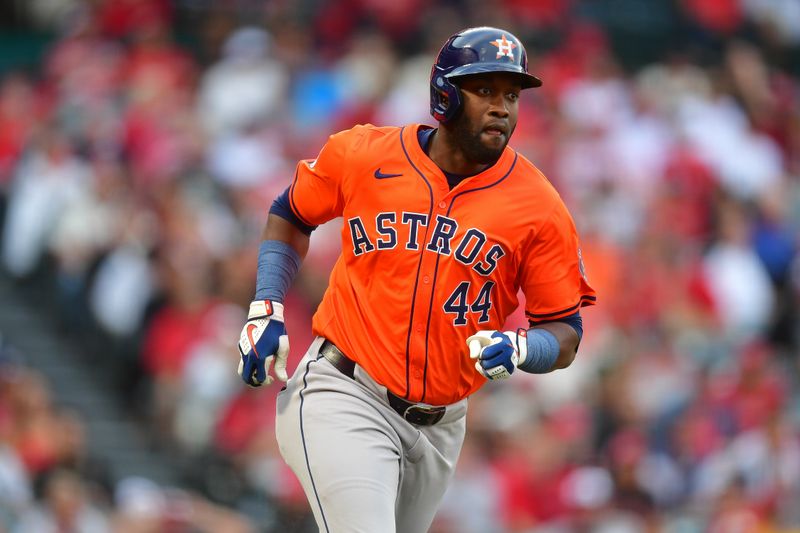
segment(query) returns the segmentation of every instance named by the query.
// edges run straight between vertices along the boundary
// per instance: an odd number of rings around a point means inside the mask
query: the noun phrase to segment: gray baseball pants
[[[318,352],[324,339],[316,338],[277,400],[276,436],[282,456],[301,482],[321,533],[422,533],[428,530],[453,473],[465,433],[466,399],[448,406],[445,414],[437,424],[429,426],[415,426],[400,416],[387,402],[386,390],[356,365],[355,380],[345,376]]]

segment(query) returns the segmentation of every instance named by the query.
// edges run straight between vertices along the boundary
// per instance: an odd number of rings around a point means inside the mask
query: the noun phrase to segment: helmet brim
[[[536,88],[542,86],[542,81],[538,78],[526,72],[522,71],[520,67],[512,64],[498,63],[471,63],[456,68],[444,77],[450,80],[473,75],[495,73],[499,72],[515,74],[519,77],[523,89],[532,88]]]

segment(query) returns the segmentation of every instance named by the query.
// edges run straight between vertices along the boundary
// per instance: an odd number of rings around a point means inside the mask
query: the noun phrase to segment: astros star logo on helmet
[[[498,59],[504,56],[508,57],[514,60],[513,50],[517,46],[512,42],[507,40],[504,34],[498,39],[489,43],[498,47],[496,58]]]

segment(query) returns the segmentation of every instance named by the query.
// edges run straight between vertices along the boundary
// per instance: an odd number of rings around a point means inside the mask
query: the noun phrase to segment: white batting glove
[[[275,379],[268,374],[274,358],[275,364],[274,372],[278,379],[285,382],[288,378],[286,371],[287,360],[289,351],[289,341],[284,322],[283,314],[284,308],[282,303],[265,300],[258,300],[251,302],[248,315],[248,320],[241,333],[238,345],[241,357],[238,368],[238,372],[244,382],[253,387],[257,387],[265,383],[269,386]]]
[[[471,358],[476,360],[475,365],[476,370],[488,380],[501,380],[509,378],[516,368],[525,361],[527,356],[526,329],[520,328],[519,330],[502,332],[494,330],[482,330],[471,336],[466,341],[469,348]]]

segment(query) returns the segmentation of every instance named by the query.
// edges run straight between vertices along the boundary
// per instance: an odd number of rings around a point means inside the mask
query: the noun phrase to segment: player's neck
[[[492,165],[477,163],[470,160],[448,132],[446,128],[441,127],[436,130],[431,141],[428,155],[433,162],[441,169],[445,172],[465,176],[471,176],[479,173]]]

